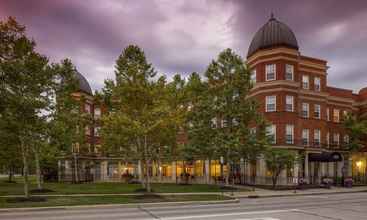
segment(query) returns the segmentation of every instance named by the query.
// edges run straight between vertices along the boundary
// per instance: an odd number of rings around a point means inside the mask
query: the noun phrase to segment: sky
[[[64,0],[0,0],[0,20],[12,15],[22,24],[26,26],[28,36],[33,38],[37,44],[37,50],[48,57],[51,62],[58,62],[63,59],[70,58],[77,68],[88,80],[93,90],[102,89],[105,79],[114,79],[114,63],[124,48],[130,44],[136,44],[144,50],[148,60],[159,73],[166,74],[169,78],[177,73],[187,77],[193,71],[203,73],[211,60],[216,58],[219,52],[227,48],[231,48],[242,57],[246,56],[249,44],[256,31],[267,22],[272,12],[278,20],[287,24],[295,33],[300,49],[301,54],[323,59],[328,61],[328,81],[330,86],[352,89],[356,92],[367,85],[367,0],[344,1],[330,0],[280,0],[274,1],[254,0]]]

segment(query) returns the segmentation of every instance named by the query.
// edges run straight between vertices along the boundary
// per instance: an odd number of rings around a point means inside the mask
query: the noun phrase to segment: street
[[[367,193],[351,193],[347,194],[337,194],[331,195],[309,196],[283,197],[248,199],[241,199],[239,203],[227,204],[203,205],[193,205],[171,206],[152,207],[144,206],[136,208],[108,207],[67,209],[63,208],[33,211],[0,211],[0,219],[18,220],[22,219],[33,220],[56,220],[67,219],[82,220],[80,219],[96,220],[135,219],[133,220],[147,219],[177,220],[204,219],[217,220],[221,219],[238,220],[307,220],[331,220],[358,220],[367,219]]]

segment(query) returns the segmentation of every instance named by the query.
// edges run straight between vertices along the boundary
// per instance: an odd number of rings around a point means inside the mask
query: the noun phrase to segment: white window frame
[[[314,80],[314,87],[315,91],[316,91],[320,92],[321,90],[321,78],[319,77],[315,77]]]
[[[268,137],[272,137],[272,139],[270,141],[271,144],[276,144],[276,125],[273,124],[266,127],[266,136]]]
[[[101,127],[97,126],[95,127],[94,128],[94,136],[99,137],[100,135],[100,131]]]
[[[333,109],[333,122],[339,123],[340,121],[340,110],[338,109]]]
[[[285,80],[288,80],[293,81],[294,79],[294,66],[290,64],[286,64],[285,71],[286,69],[285,74]],[[290,78],[287,77],[290,76]]]
[[[309,118],[309,103],[303,102],[302,105],[302,117],[305,118]]]
[[[319,119],[321,119],[321,105],[319,104],[314,104],[314,118]]]
[[[314,146],[320,146],[321,142],[321,130],[319,129],[315,129],[314,132]]]
[[[276,104],[277,102],[275,94],[274,96],[266,96],[266,112],[276,112]],[[272,106],[274,106],[274,108],[269,108]]]
[[[310,88],[309,83],[309,77],[310,79],[309,75],[302,75],[302,88],[305,89],[309,89]]]
[[[276,80],[276,64],[267,64],[265,69],[265,73],[266,81],[271,81]],[[270,76],[274,76],[272,78],[268,77]]]
[[[333,136],[333,144],[339,146],[340,144],[340,134],[338,133],[334,133]]]
[[[289,112],[293,112],[294,110],[294,96],[288,95],[286,95],[286,111]]]
[[[251,82],[255,84],[257,81],[257,73],[256,69],[253,69],[251,72],[250,79],[251,77]]]
[[[286,135],[285,140],[286,138],[286,144],[293,144],[294,142],[294,125],[292,124],[287,124],[286,127]]]
[[[302,132],[302,145],[305,146],[309,146],[309,129],[303,129]]]

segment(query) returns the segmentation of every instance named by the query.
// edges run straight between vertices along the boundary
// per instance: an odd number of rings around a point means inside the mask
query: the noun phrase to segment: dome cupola
[[[299,49],[296,37],[292,30],[285,24],[279,21],[275,18],[273,14],[271,14],[271,17],[268,22],[261,27],[256,33],[253,38],[249,47],[247,57],[249,57],[261,49],[265,49],[277,47],[281,47],[281,46],[289,48],[298,50]]]
[[[78,72],[76,72],[77,79],[79,84],[79,91],[82,92],[87,93],[85,94],[93,95],[93,93],[91,88],[88,82],[84,76]]]

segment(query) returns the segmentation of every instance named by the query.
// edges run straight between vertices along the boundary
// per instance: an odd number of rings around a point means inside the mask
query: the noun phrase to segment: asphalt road
[[[127,208],[115,207],[71,209],[63,209],[35,211],[0,212],[0,219],[19,220],[19,219],[36,220],[59,220],[63,219],[72,220],[123,220],[127,219],[138,220],[144,219],[149,220],[159,219],[166,220],[220,220],[224,219],[235,220],[367,220],[367,193],[351,193],[349,194],[336,194],[332,195],[285,197],[271,198],[245,199],[241,199],[239,203],[233,204],[197,205],[168,206],[152,207]]]

